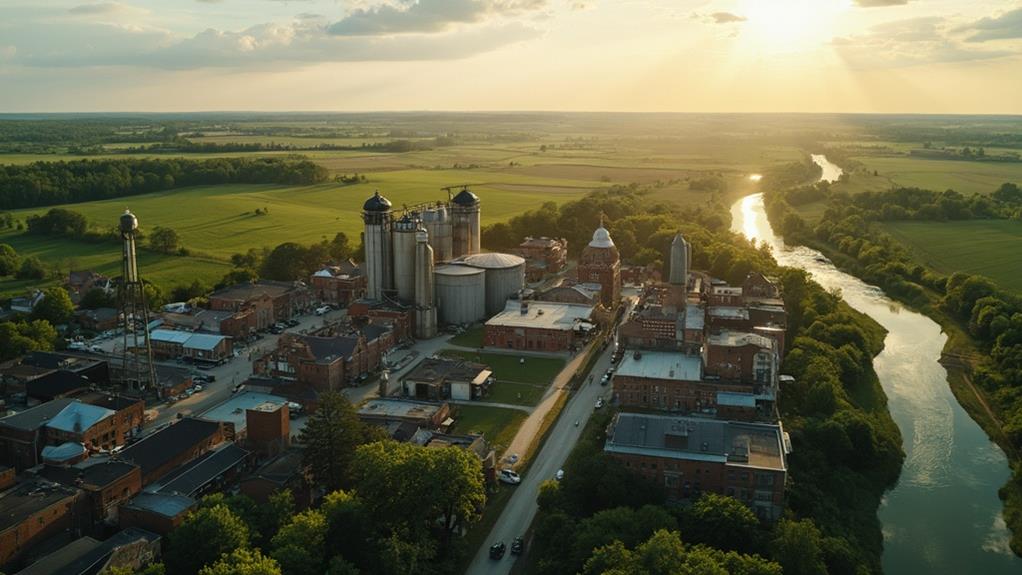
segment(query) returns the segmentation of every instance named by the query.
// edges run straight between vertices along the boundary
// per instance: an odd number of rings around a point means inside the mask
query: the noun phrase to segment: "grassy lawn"
[[[496,407],[468,405],[453,406],[455,423],[450,432],[460,434],[482,434],[487,442],[492,446],[508,446],[527,415],[524,411]]]
[[[1019,261],[1022,250],[1022,222],[1007,220],[971,220],[956,222],[890,222],[882,224],[882,228],[906,246],[918,262],[947,274],[960,271],[989,277],[1006,289],[1022,294],[1022,266]]]
[[[548,386],[544,384],[531,384],[503,381],[499,380],[491,386],[488,394],[482,399],[485,401],[498,403],[515,404],[533,406],[538,404]]]
[[[546,385],[550,383],[563,368],[566,362],[563,358],[542,358],[513,355],[506,355],[490,353],[479,353],[471,351],[445,350],[441,352],[446,355],[454,355],[485,364],[489,366],[498,382],[513,382]],[[520,363],[520,357],[525,357],[525,364]]]
[[[452,338],[449,343],[462,347],[479,348],[483,346],[483,338],[485,330],[485,326],[481,325],[477,325],[470,328],[463,333]]]

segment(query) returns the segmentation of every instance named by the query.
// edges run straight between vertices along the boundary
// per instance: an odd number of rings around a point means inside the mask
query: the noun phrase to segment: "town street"
[[[608,403],[612,393],[612,385],[600,386],[601,375],[610,368],[614,347],[610,344],[602,353],[592,368],[593,381],[582,385],[569,400],[531,466],[522,476],[522,482],[514,487],[515,491],[487,538],[478,550],[466,573],[470,575],[501,574],[509,572],[516,557],[508,552],[501,560],[489,559],[489,545],[503,541],[509,548],[515,537],[524,536],[538,510],[537,499],[540,485],[543,481],[554,478],[557,471],[562,468],[594,410],[597,399],[601,397]],[[623,317],[627,318],[635,300],[630,297],[628,308]]]

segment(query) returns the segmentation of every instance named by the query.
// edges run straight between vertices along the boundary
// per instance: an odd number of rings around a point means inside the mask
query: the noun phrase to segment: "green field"
[[[982,275],[990,278],[1006,289],[1022,294],[1022,222],[1007,220],[972,220],[957,222],[904,222],[882,223],[882,228],[906,246],[918,262],[946,274],[958,271]]]
[[[489,366],[498,382],[515,382],[529,384],[548,385],[563,368],[566,362],[562,358],[528,357],[525,353],[521,356],[454,350],[443,350],[441,354],[458,356],[485,364]],[[525,363],[520,363],[521,357],[525,357]]]
[[[451,433],[464,434],[482,434],[489,445],[508,446],[527,415],[524,411],[496,407],[480,406],[458,405],[453,407],[455,423],[451,429]]]
[[[1005,182],[1022,182],[1022,163],[990,162],[924,159],[905,156],[897,157],[883,157],[867,156],[854,158],[863,163],[868,172],[877,171],[879,183],[886,181],[905,187],[916,187],[938,191],[952,189],[966,195],[974,193],[990,194]]]
[[[549,384],[529,384],[498,380],[490,388],[488,393],[482,399],[486,402],[535,406],[540,402]]]

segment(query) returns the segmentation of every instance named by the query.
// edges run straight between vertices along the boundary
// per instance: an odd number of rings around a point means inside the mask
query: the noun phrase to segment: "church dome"
[[[609,232],[602,225],[596,229],[591,240],[588,245],[589,247],[600,248],[612,248],[616,246],[610,236]]]

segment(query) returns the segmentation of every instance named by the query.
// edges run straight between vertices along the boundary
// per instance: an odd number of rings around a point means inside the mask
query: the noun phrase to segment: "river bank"
[[[958,348],[961,332],[943,328],[931,318],[900,305],[877,289],[840,270],[819,251],[803,246],[788,246],[774,234],[759,198],[748,197],[733,208],[735,230],[771,245],[780,263],[806,269],[827,289],[840,289],[851,306],[871,316],[889,331],[885,350],[874,363],[890,402],[890,411],[902,432],[907,457],[901,480],[886,496],[879,513],[884,529],[885,549],[882,563],[887,573],[959,573],[963,572],[1016,573],[1021,565],[1011,553],[997,490],[1010,477],[1007,459],[971,416],[972,406],[951,392],[966,398],[967,380],[960,377],[953,365],[950,373],[938,360],[948,357],[945,350]],[[837,265],[848,264],[835,251],[824,250]]]

